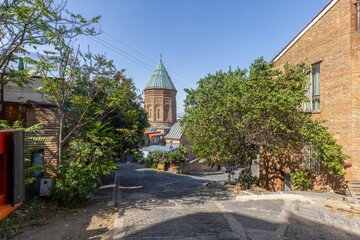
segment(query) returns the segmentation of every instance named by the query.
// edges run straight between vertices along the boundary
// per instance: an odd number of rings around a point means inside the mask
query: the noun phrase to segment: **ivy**
[[[306,171],[300,170],[296,170],[295,172],[291,173],[292,181],[293,186],[294,184],[295,189],[300,190],[306,190],[310,189],[311,185],[311,180],[310,173]]]

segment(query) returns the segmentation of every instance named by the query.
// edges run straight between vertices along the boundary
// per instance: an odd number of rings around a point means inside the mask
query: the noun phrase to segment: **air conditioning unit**
[[[39,196],[49,196],[50,194],[50,189],[52,185],[52,179],[45,178],[41,178],[40,181],[40,189]]]

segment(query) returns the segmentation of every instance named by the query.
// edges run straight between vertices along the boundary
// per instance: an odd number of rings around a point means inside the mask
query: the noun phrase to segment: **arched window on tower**
[[[150,119],[152,119],[152,108],[150,104],[147,109],[148,117]]]
[[[166,105],[164,108],[164,120],[168,120],[169,118],[169,106]]]
[[[156,106],[155,109],[155,116],[156,120],[160,120],[160,106]]]

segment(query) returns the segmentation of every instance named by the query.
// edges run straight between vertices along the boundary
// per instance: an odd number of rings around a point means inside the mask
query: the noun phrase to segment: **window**
[[[312,97],[311,101],[312,105],[312,110],[315,111],[320,110],[320,64],[316,64],[312,66],[311,78],[312,92]]]
[[[153,109],[149,108],[148,113],[148,118],[151,119],[152,117],[152,110]]]
[[[19,120],[23,122],[24,124],[25,120],[25,111],[26,111],[25,107],[19,104],[3,104],[4,110],[4,114],[3,118],[9,122],[9,124],[13,124],[15,121]]]
[[[169,108],[167,105],[164,109],[164,120],[168,120],[169,116],[168,118],[169,112]]]
[[[319,172],[320,170],[320,159],[319,150],[310,144],[303,146],[302,157],[302,167],[307,170],[309,170],[313,172]]]
[[[309,102],[303,103],[303,107],[304,111],[319,111],[320,109],[320,63],[312,65],[311,72],[309,79],[309,84],[307,94],[306,94],[309,99]]]
[[[157,119],[160,119],[160,109],[158,107],[157,112]]]

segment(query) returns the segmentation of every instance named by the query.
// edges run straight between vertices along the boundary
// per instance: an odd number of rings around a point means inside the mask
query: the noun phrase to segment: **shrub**
[[[54,199],[58,200],[60,205],[78,204],[83,202],[90,198],[93,193],[97,190],[101,183],[101,177],[110,173],[111,170],[115,170],[116,166],[114,162],[105,160],[104,154],[101,149],[88,142],[80,140],[76,140],[69,144],[69,159],[63,164],[61,164],[57,170],[57,178],[54,186],[52,189],[52,195]]]
[[[92,163],[88,165],[83,162],[79,161],[70,161],[58,167],[58,177],[52,190],[52,195],[57,201],[58,199],[60,205],[77,204],[81,203],[85,201],[90,198],[93,193],[97,190],[101,183],[101,176],[108,174],[112,170],[116,169],[115,163],[111,161],[107,161],[99,163]]]
[[[306,190],[310,189],[311,185],[311,180],[309,172],[300,170],[294,171],[296,172],[291,173],[292,181],[293,184],[297,190]]]

